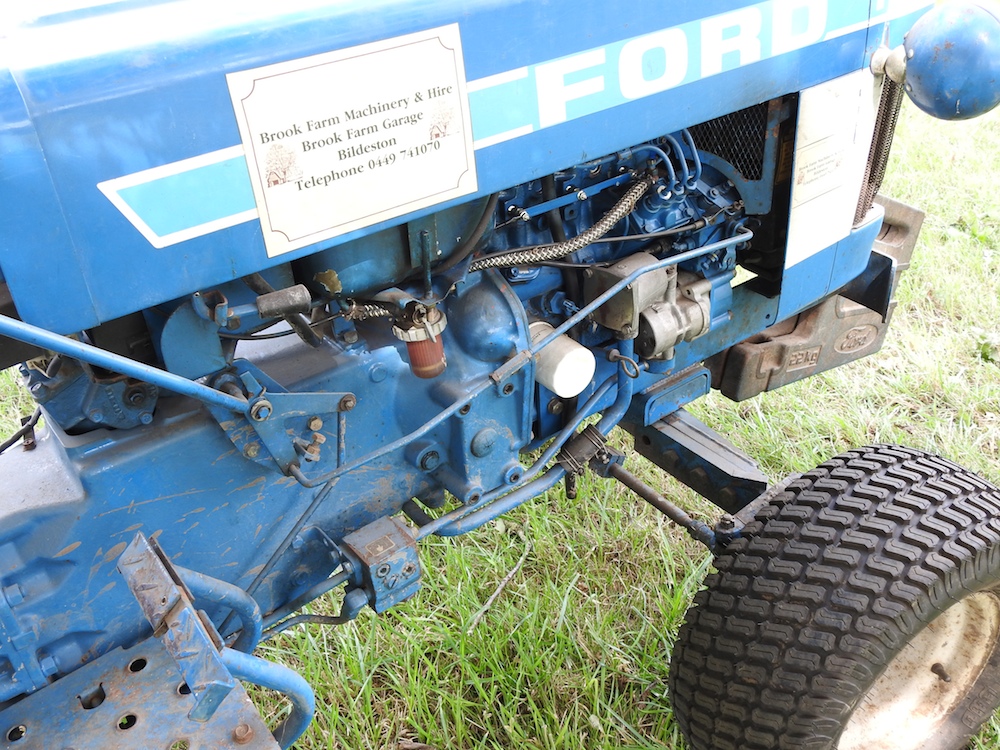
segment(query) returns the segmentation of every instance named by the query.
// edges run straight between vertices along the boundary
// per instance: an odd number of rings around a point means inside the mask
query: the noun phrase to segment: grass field
[[[380,617],[366,611],[355,624],[333,629],[293,630],[260,648],[260,654],[295,666],[317,690],[318,717],[297,747],[393,750],[684,748],[666,696],[670,648],[688,603],[712,563],[706,552],[639,500],[603,481],[584,480],[576,501],[555,490],[491,526],[457,540],[431,539],[421,547],[425,587],[414,599]],[[894,323],[883,351],[871,358],[738,405],[712,395],[692,407],[696,414],[757,459],[772,480],[806,469],[847,448],[874,442],[898,442],[941,453],[1000,484],[1000,202],[995,189],[1000,169],[1000,116],[955,125],[932,121],[908,107],[902,120],[884,193],[926,209],[928,215],[910,272],[904,276]],[[714,508],[657,472],[646,472],[672,499],[710,519]],[[3,434],[14,429],[10,412],[31,410],[27,399],[13,395],[8,372],[0,385],[7,421],[0,423]],[[981,749],[1000,747],[1000,726],[995,723],[979,740]],[[335,612],[336,601],[315,603],[312,611]],[[283,707],[268,703],[275,716]]]

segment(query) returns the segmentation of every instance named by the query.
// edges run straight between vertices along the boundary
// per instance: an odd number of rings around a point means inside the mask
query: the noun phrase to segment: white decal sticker
[[[805,90],[801,93],[796,134],[791,207],[786,262],[787,268],[814,255],[848,236],[851,231],[874,131],[877,93],[874,76],[866,69]]]
[[[463,60],[458,24],[311,57],[227,75],[268,255],[272,257],[477,191],[477,180]]]

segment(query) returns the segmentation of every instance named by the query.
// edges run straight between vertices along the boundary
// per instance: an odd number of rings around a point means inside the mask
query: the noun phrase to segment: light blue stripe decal
[[[910,18],[934,5],[930,0],[769,0],[467,83],[475,149],[480,150],[549,127],[603,111],[650,96],[900,18]],[[163,247],[256,218],[257,212],[241,145],[105,182],[98,186],[155,247]]]
[[[177,233],[230,216],[256,210],[245,157],[241,156],[176,174],[164,176],[151,181],[119,189],[118,194],[142,218],[152,231],[161,237]]]
[[[522,77],[485,86],[470,82],[470,104],[477,148],[513,137],[582,117],[784,54],[869,26],[869,0],[770,0],[526,67]]]

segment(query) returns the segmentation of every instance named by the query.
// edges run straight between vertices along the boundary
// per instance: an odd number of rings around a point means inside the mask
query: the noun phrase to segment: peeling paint
[[[55,558],[61,557],[70,553],[77,549],[82,543],[81,541],[77,541],[65,547],[54,555]]]
[[[128,546],[126,542],[120,542],[110,549],[104,556],[104,562],[110,562],[117,559],[124,551],[127,546]]]

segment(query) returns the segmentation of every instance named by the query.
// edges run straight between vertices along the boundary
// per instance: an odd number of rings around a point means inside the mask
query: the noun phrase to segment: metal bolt
[[[552,415],[558,415],[564,412],[565,406],[564,402],[558,398],[552,398],[547,406],[548,413]]]
[[[142,424],[147,425],[152,423],[153,417],[152,413],[148,412],[141,412],[139,415],[139,419]]]
[[[729,532],[735,529],[736,523],[734,517],[728,514],[724,514],[719,520],[717,524],[717,530],[724,532]]]
[[[412,575],[416,570],[416,566],[411,562],[407,562],[402,569],[402,574],[404,577],[408,577]]]
[[[325,443],[327,439],[326,436],[318,432],[314,432],[312,435],[312,443],[317,445],[321,445]]]
[[[252,459],[256,458],[259,455],[260,449],[259,445],[256,443],[247,443],[244,447],[242,452],[245,457]]]
[[[254,732],[252,727],[245,723],[240,723],[233,731],[231,736],[234,742],[239,745],[249,744],[254,738]]]
[[[91,421],[98,424],[102,422],[104,418],[102,411],[95,409],[89,412],[88,416]]]
[[[951,678],[941,663],[935,663],[930,667],[931,672],[937,676],[942,681],[946,683],[951,682]]]
[[[355,395],[351,394],[347,394],[339,401],[339,410],[344,412],[353,410],[357,404],[357,399]]]
[[[30,388],[32,395],[36,398],[40,398],[44,397],[47,393],[48,389],[45,384],[39,383],[34,383]]]
[[[265,399],[260,399],[251,406],[250,413],[251,418],[256,421],[264,421],[270,416],[273,407],[270,402]]]
[[[525,222],[529,221],[531,217],[528,211],[524,209],[520,209],[518,213],[518,218]]]
[[[17,583],[3,588],[3,594],[10,606],[15,606],[21,603],[24,599],[23,589]]]
[[[318,416],[314,416],[309,418],[307,424],[308,430],[315,432],[321,430],[323,426],[323,420]]]
[[[576,196],[579,201],[585,201],[588,197],[585,191],[581,190],[577,192],[577,196]]]
[[[353,344],[357,343],[359,339],[359,333],[355,330],[347,330],[343,335],[343,339],[345,343],[349,344]]]
[[[53,657],[48,656],[43,658],[39,662],[39,667],[44,676],[48,677],[55,674],[58,670],[57,664]]]
[[[126,399],[131,406],[138,406],[144,403],[146,399],[146,395],[143,389],[139,388],[135,388],[129,390],[126,394]]]
[[[425,471],[430,471],[438,467],[440,463],[440,456],[438,452],[432,450],[427,452],[420,458],[420,468]]]

